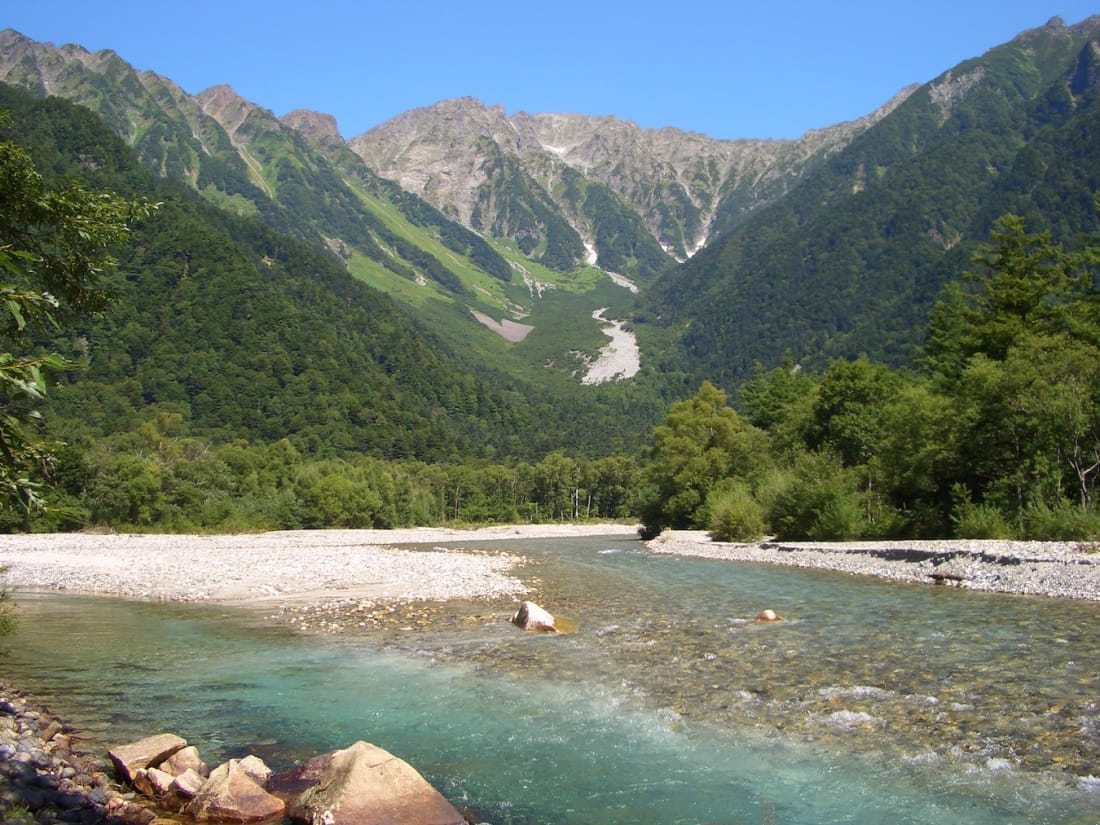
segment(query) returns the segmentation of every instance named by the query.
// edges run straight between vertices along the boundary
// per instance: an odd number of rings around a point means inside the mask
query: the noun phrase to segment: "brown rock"
[[[772,609],[766,609],[757,614],[756,619],[763,622],[772,622],[783,621],[783,618]]]
[[[160,798],[170,794],[172,785],[175,777],[168,773],[157,768],[150,768],[144,772],[146,780],[151,788],[148,794],[156,798]]]
[[[192,745],[182,749],[174,754],[157,767],[173,776],[178,776],[190,769],[203,777],[209,776],[209,770],[206,764],[202,761],[198,749]]]
[[[465,825],[464,816],[407,763],[378,747],[359,741],[348,748],[328,754],[311,768],[311,772],[321,769],[320,781],[304,792],[290,811],[291,817],[301,822],[337,825]]]
[[[171,788],[174,793],[184,799],[190,799],[197,795],[206,781],[205,777],[193,769],[190,768],[174,777]]]
[[[175,753],[187,746],[187,741],[173,734],[163,733],[111,749],[108,754],[117,771],[119,779],[129,783],[133,783],[133,777],[138,770],[159,765]]]
[[[556,630],[554,616],[540,606],[531,601],[524,601],[512,618],[511,622],[525,630],[552,632]]]
[[[237,822],[252,822],[283,815],[286,803],[265,791],[240,765],[240,760],[231,760],[214,769],[199,791],[186,807],[185,812],[199,821],[222,820]]]
[[[240,760],[238,765],[239,769],[243,771],[259,785],[265,787],[272,774],[271,770],[260,758],[253,755],[249,755]]]

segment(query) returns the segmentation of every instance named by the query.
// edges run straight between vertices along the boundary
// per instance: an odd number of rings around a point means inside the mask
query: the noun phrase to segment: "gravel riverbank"
[[[0,536],[0,567],[8,568],[0,580],[7,587],[47,589],[166,601],[209,602],[258,605],[324,600],[335,597],[398,601],[466,599],[523,595],[528,588],[510,572],[524,559],[505,551],[455,550],[431,547],[436,543],[630,533],[631,527],[613,524],[584,525],[526,525],[463,530],[443,529],[294,531],[239,535],[34,534]],[[424,549],[397,549],[393,545],[429,545]]]
[[[824,542],[767,541],[750,544],[711,541],[705,531],[667,531],[646,545],[654,552],[727,560],[815,568],[901,581],[957,586],[969,589],[1086,600],[1100,600],[1100,554],[1090,545],[1073,542],[1038,542],[983,540]]]
[[[448,549],[435,544],[632,533],[630,525],[606,524],[511,525],[467,530],[441,529],[295,531],[223,536],[98,534],[0,535],[0,584],[10,587],[48,589],[167,601],[205,601],[259,607],[331,603],[335,600],[368,600],[372,602],[438,602],[457,599],[520,598],[530,590],[514,573],[524,558],[502,549]],[[1100,601],[1100,552],[1082,543],[957,540],[929,541],[808,542],[768,541],[744,544],[711,541],[705,531],[667,531],[646,545],[652,552],[823,569],[902,581],[944,584],[972,589]],[[422,545],[416,549],[399,549],[396,545]]]

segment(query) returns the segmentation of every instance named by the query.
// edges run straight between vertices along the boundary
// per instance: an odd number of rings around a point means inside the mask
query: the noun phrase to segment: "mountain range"
[[[127,146],[151,179],[180,186],[234,220],[260,224],[369,288],[387,293],[404,329],[393,345],[438,353],[443,372],[474,374],[467,386],[510,387],[550,408],[584,411],[601,404],[600,421],[621,410],[624,430],[645,431],[668,400],[705,378],[733,390],[757,368],[777,365],[786,353],[808,366],[864,353],[897,366],[914,362],[931,307],[945,284],[959,277],[998,216],[1011,210],[1070,244],[1098,229],[1100,17],[1069,26],[1058,19],[899,93],[865,118],[808,133],[796,140],[718,140],[674,129],[649,130],[613,117],[515,113],[466,97],[411,111],[345,141],[333,117],[302,109],[279,117],[221,85],[191,96],[168,78],[135,69],[114,52],[38,43],[10,30],[0,33],[0,81],[36,97],[57,96],[92,111]],[[616,388],[580,384],[604,346],[606,319],[625,320],[641,346],[641,368]],[[200,406],[198,392],[184,391],[177,400]]]

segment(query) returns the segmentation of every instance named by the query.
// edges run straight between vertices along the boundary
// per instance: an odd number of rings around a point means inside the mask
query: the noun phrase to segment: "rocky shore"
[[[105,754],[97,755],[82,752],[79,737],[70,727],[12,687],[0,682],[0,821],[12,825],[54,825],[59,822],[80,825],[107,822],[117,825],[146,825],[156,818],[152,812],[134,802],[134,795],[118,786],[111,777],[112,770]]]
[[[827,542],[766,541],[748,544],[711,541],[705,531],[667,531],[646,545],[654,552],[732,561],[762,563],[821,569],[901,581],[962,587],[977,590],[1085,600],[1100,600],[1100,551],[1092,545],[1075,542],[1039,542],[980,540]]]

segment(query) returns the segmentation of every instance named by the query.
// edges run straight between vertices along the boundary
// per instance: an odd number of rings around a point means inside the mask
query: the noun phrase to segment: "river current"
[[[506,622],[515,602],[453,604],[432,621],[334,634],[296,632],[275,612],[19,592],[20,630],[0,643],[0,676],[32,692],[105,746],[168,729],[198,745],[208,763],[254,751],[278,770],[312,754],[366,739],[409,761],[455,802],[490,823],[654,823],[799,823],[1097,823],[1100,810],[1100,605],[892,583],[825,572],[652,555],[630,536],[451,544],[521,553],[532,561],[519,572],[536,586],[535,600],[576,624],[575,633],[556,635],[523,633]],[[766,607],[781,614],[783,623],[752,621]]]

